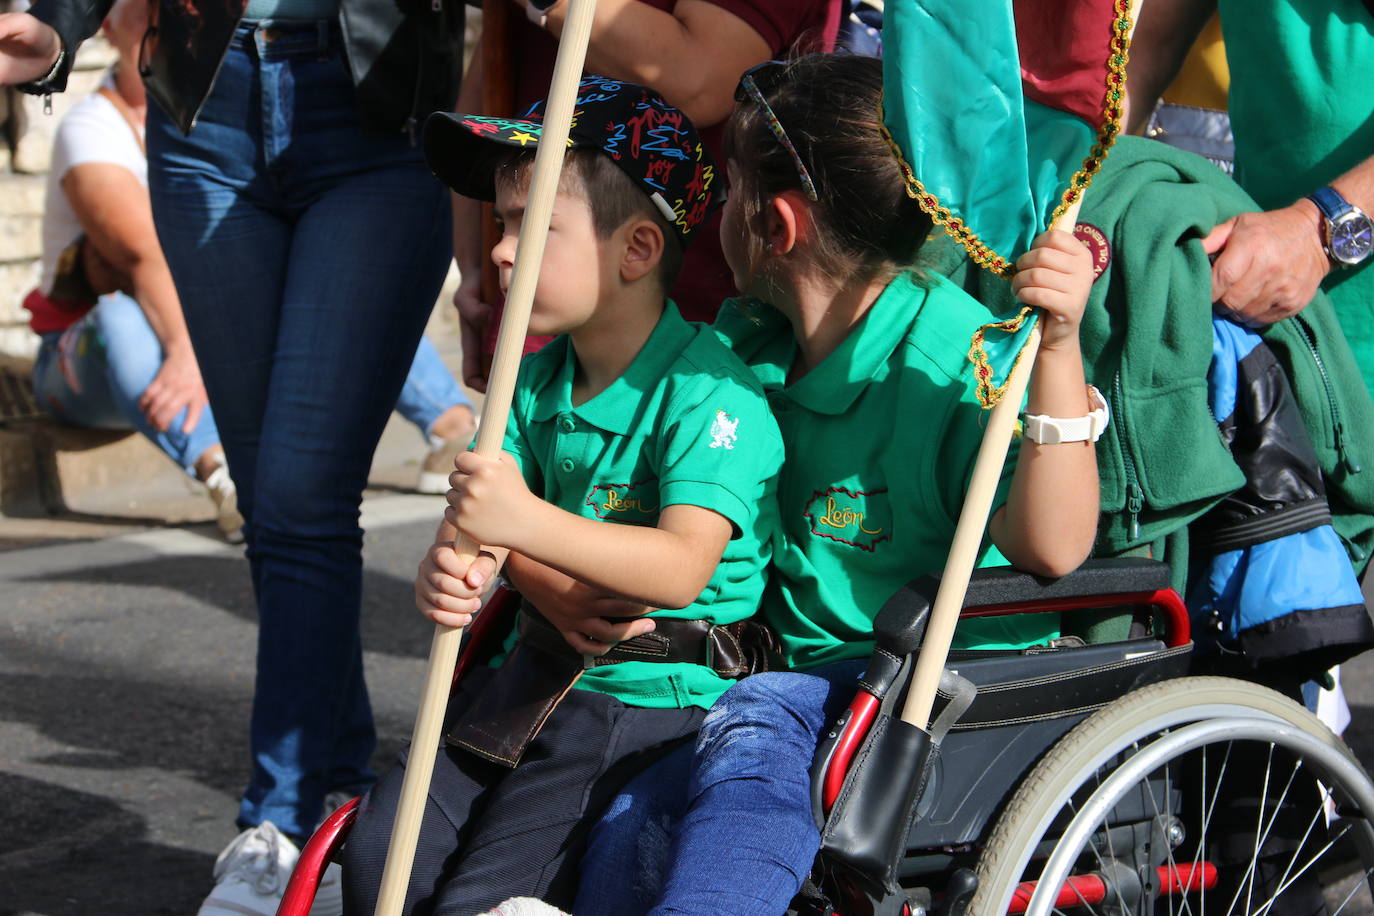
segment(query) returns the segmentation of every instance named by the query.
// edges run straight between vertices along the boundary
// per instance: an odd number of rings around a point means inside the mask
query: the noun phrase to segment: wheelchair
[[[1070,576],[1048,581],[1002,567],[975,572],[961,617],[1057,612],[1065,636],[1046,646],[1017,651],[954,651],[949,655],[930,729],[916,729],[898,717],[938,581],[926,576],[896,593],[875,619],[876,647],[849,707],[822,738],[813,772],[813,806],[823,843],[812,875],[790,911],[798,916],[917,916],[1221,914],[1296,916],[1374,914],[1374,784],[1342,741],[1297,702],[1248,680],[1190,675],[1192,645],[1187,612],[1162,563],[1129,558],[1091,561]],[[358,807],[356,798],[328,817],[303,850],[277,914],[307,916],[322,872],[344,841]],[[498,593],[474,624],[469,647],[505,633],[518,602],[511,593]],[[457,681],[478,654],[466,648],[454,676]]]

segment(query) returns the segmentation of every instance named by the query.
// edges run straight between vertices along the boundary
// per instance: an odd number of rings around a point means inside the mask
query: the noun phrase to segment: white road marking
[[[57,544],[0,552],[0,579],[25,579],[103,567],[126,565],[153,558],[202,556],[232,557],[242,553],[242,545],[230,545],[209,532],[208,525],[199,528],[166,528],[146,529],[96,540]],[[365,499],[361,508],[363,530],[373,530],[425,521],[437,524],[445,505],[443,497],[417,494],[384,494]]]

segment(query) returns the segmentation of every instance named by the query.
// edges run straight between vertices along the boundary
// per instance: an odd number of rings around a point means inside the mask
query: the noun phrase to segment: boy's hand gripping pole
[[[596,0],[572,0],[557,53],[545,114],[542,136],[536,150],[527,205],[517,245],[512,278],[501,323],[476,443],[476,453],[494,458],[502,444],[547,235],[596,6]],[[374,916],[399,916],[404,904],[443,719],[462,633],[459,629],[438,625],[433,639],[424,686],[377,903]],[[480,545],[462,535],[454,545],[460,556],[473,561]]]
[[[1029,333],[1022,356],[1013,368],[1005,394],[991,411],[956,528],[947,560],[901,716],[904,721],[924,730],[928,728],[937,690],[989,518],[999,479],[1041,339],[1039,321]],[[1082,194],[1049,228],[1072,232],[1083,198]],[[1131,0],[1128,13],[1131,23],[1128,41],[1137,21],[1142,0]]]

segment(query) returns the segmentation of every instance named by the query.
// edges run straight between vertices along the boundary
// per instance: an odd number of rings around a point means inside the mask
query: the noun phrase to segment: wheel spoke
[[[1243,913],[1249,913],[1259,858],[1259,852],[1264,824],[1264,810],[1266,805],[1274,745],[1270,742],[1268,751],[1260,800],[1257,810],[1257,820],[1254,833],[1255,843],[1250,862],[1227,909],[1226,916],[1231,916],[1243,890],[1245,892],[1245,905]]]
[[[1272,904],[1273,900],[1278,898],[1282,893],[1312,867],[1333,846],[1349,832],[1351,828],[1347,827],[1330,840],[1310,859],[1304,864],[1300,870],[1287,881],[1279,886],[1268,903]]]
[[[1103,859],[1098,848],[1099,843],[1094,840],[1089,841],[1088,845],[1093,856],[1096,860],[1099,869],[1105,878],[1112,873]],[[1112,848],[1111,832],[1109,826],[1104,822],[1101,826],[1107,841],[1110,859],[1116,860]],[[1077,816],[1077,810],[1071,797],[1067,802],[1067,806],[1073,815]],[[1081,899],[1083,906],[1092,906],[1087,901],[1082,899],[1082,893],[1073,887],[1074,893]]]
[[[1338,916],[1362,886],[1368,888],[1371,876],[1374,872],[1374,868],[1366,870],[1361,877],[1354,882],[1350,891],[1342,901],[1338,908],[1330,916]]]
[[[1275,916],[1327,874],[1346,876],[1324,888],[1330,916],[1364,916],[1374,890],[1374,822],[1356,815],[1318,828],[1334,799],[1354,798],[1374,814],[1374,787],[1359,766],[1308,713],[1272,692],[1243,682],[1203,677],[1150,686],[1113,703],[1078,726],[1039,761],[1020,791],[1007,802],[978,868],[986,889],[975,896],[979,912],[1024,881],[1037,881],[1030,912],[1058,916],[1203,916]],[[1216,849],[1239,852],[1228,866],[1216,861]],[[1357,851],[1361,866],[1352,871],[1347,858]],[[1103,899],[1101,880],[1111,885]],[[1029,863],[1026,850],[1040,851]]]
[[[1278,882],[1279,887],[1284,887],[1301,851],[1305,846],[1318,820],[1324,815],[1325,801],[1329,794],[1329,790],[1319,784],[1322,799],[1307,826],[1301,839],[1298,843]],[[1271,908],[1274,900],[1270,900],[1261,910],[1257,916],[1261,916]]]

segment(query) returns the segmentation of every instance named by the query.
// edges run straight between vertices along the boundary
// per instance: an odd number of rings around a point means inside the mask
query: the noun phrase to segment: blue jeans
[[[221,440],[211,410],[204,410],[191,433],[181,431],[187,412],[180,411],[166,432],[153,427],[137,402],[160,369],[164,358],[161,345],[137,302],[121,292],[103,296],[92,310],[65,331],[43,334],[33,373],[34,392],[41,407],[58,420],[76,426],[106,429],[135,429],[147,437],[182,468],[194,476],[194,462],[206,451]]]
[[[149,184],[156,225],[178,292],[236,485],[260,622],[250,738],[252,770],[238,816],[241,827],[268,820],[298,838],[311,832],[329,790],[360,791],[376,779],[368,763],[376,738],[363,670],[359,628],[362,575],[360,504],[373,453],[404,381],[451,256],[449,196],[405,137],[363,134],[336,24],[248,22],[239,27],[191,135],[183,136],[154,104],[148,114]]]
[[[684,748],[637,776],[610,805],[594,829],[582,865],[582,879],[574,912],[613,916],[684,914],[748,916],[778,916],[784,912],[810,871],[821,840],[811,812],[810,771],[821,732],[848,705],[867,660],[834,663],[809,674],[773,672],[750,676],[730,688],[708,712],[693,750]]]
[[[449,409],[456,406],[466,406],[472,409],[472,404],[427,337],[422,337],[395,407],[396,411],[418,428],[423,436],[429,436],[436,420]]]

